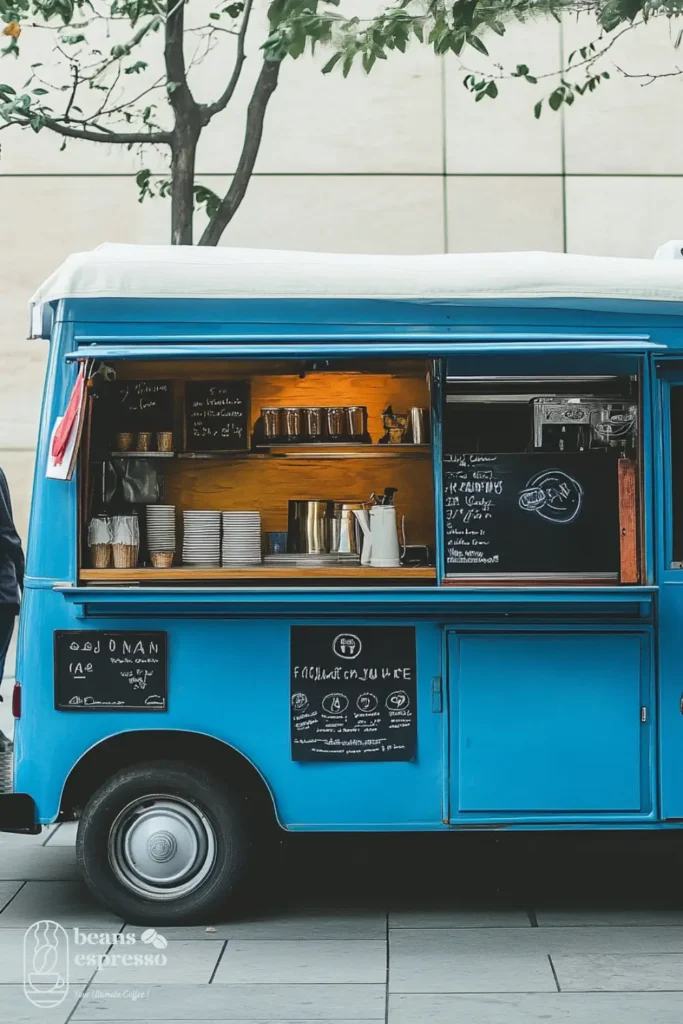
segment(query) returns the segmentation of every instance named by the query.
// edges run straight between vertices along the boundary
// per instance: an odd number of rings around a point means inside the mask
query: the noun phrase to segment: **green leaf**
[[[5,84],[0,84],[0,92],[11,95],[16,95],[16,90],[9,85]]]
[[[467,42],[476,50],[482,54],[488,56],[488,51],[485,45],[478,36],[474,35],[469,35],[467,38]]]
[[[529,74],[524,76],[526,81],[530,83],[531,84],[537,84],[538,80],[537,78]]]
[[[48,94],[48,90],[44,88],[40,87],[39,87],[32,90],[33,94],[39,96]]]
[[[218,12],[210,12],[208,17],[212,20],[220,20],[221,14]]]
[[[548,99],[548,104],[553,111],[557,111],[564,101],[564,94],[562,90],[558,88],[551,93]]]
[[[542,105],[543,101],[541,100],[535,104],[534,109],[534,117],[539,120],[542,110]]]
[[[498,89],[496,83],[492,80],[488,85],[485,92],[490,98],[495,99],[498,95]]]
[[[335,53],[332,57],[324,66],[322,69],[322,74],[327,74],[331,72],[342,57],[342,53]]]

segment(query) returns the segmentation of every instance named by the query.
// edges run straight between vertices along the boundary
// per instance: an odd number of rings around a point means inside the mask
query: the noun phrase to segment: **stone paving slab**
[[[415,950],[409,955],[392,955],[390,962],[389,992],[429,993],[518,992],[555,992],[557,988],[548,956],[543,954],[520,956],[511,951],[503,958],[497,955],[478,954],[455,957],[432,950],[427,955],[420,955],[419,951]]]
[[[412,928],[425,929],[452,928],[531,927],[531,922],[527,911],[523,909],[479,908],[454,908],[448,909],[389,911],[389,925],[390,929]]]
[[[74,847],[78,828],[78,822],[65,822],[52,829],[50,835],[46,837],[45,845],[53,847],[58,846]]]
[[[405,955],[418,955],[427,958],[433,955],[447,956],[453,959],[466,954],[509,955],[547,954],[664,953],[683,953],[683,928],[673,927],[617,927],[551,928],[395,929],[390,932],[391,959]]]
[[[570,993],[509,995],[411,995],[391,994],[389,1001],[389,1024],[680,1024],[683,1019],[683,993],[651,993],[626,994],[601,993],[579,994]]]
[[[13,984],[23,984],[24,978],[24,945],[25,929],[0,929],[0,985]],[[75,957],[78,951],[72,947],[69,956],[69,981],[85,984],[91,979],[95,972],[95,968],[81,965],[76,962]],[[6,1019],[3,1015],[2,988],[0,988],[0,1019],[4,1023]],[[30,944],[27,948],[27,955],[32,958],[33,948]]]
[[[82,927],[107,929],[111,931],[118,931],[124,921],[110,914],[96,902],[82,883],[67,881],[31,881],[26,883],[18,894],[0,914],[0,929],[5,928],[27,927],[35,921],[46,919],[54,920],[65,927]]]
[[[74,880],[80,877],[77,866],[74,849],[30,846],[23,850],[12,848],[5,851],[0,849],[0,880]]]
[[[114,945],[109,952],[114,962],[100,967],[93,979],[93,986],[100,987],[116,984],[127,984],[132,986],[191,984],[208,984],[211,980],[226,943],[220,941],[210,942],[172,941],[165,948],[160,949],[139,942],[134,945]],[[142,964],[129,960],[139,955],[145,958]]]
[[[214,984],[359,984],[384,983],[386,979],[386,942],[364,940],[353,941],[339,940],[282,940],[268,941],[235,939],[229,942],[214,977]]]
[[[621,991],[625,992],[646,991],[683,991],[683,954],[617,955],[557,956],[552,958],[561,991]]]
[[[66,1024],[74,1010],[80,991],[74,987],[59,1007],[50,1008],[33,1006],[25,996],[23,985],[8,985],[0,985],[0,1018],[4,1024]]]
[[[382,911],[349,911],[345,909],[322,909],[318,910],[294,910],[287,912],[275,912],[270,916],[232,921],[209,926],[215,931],[207,931],[206,927],[166,927],[161,929],[164,937],[170,940],[186,939],[214,941],[218,939],[291,940],[373,940],[382,941],[386,940],[387,914]],[[137,931],[136,926],[127,924],[123,931]]]
[[[645,908],[589,907],[585,908],[543,909],[535,910],[538,927],[581,927],[585,926],[600,927],[649,926],[683,926],[683,909],[659,908],[655,907]]]
[[[162,985],[141,986],[132,991],[141,993],[142,997],[135,1000],[130,998],[131,986],[91,986],[78,1006],[72,1020],[78,1022],[95,1020],[101,1022],[160,1021],[164,1022],[207,1021],[240,1022],[255,1020],[261,1022],[338,1022],[352,1020],[385,1020],[385,985],[305,984],[212,985],[206,986],[180,985],[174,986]]]
[[[0,912],[18,892],[24,883],[21,881],[0,881]]]
[[[21,849],[25,849],[30,846],[43,846],[53,833],[57,830],[59,826],[45,826],[39,834],[35,835],[31,835],[18,833],[0,833],[0,862],[7,850],[15,848]]]

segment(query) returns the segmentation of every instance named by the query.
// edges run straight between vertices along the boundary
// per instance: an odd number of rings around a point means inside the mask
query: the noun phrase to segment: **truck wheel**
[[[76,847],[78,863],[85,881],[96,898],[124,920],[141,924],[182,924],[214,920],[245,875],[250,844],[243,803],[209,773],[193,765],[162,761],[139,764],[117,772],[91,797],[80,819]]]

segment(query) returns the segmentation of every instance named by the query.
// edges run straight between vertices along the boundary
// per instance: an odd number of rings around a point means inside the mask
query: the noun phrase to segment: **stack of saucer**
[[[176,533],[175,506],[159,505],[147,505],[146,510],[147,536],[147,545],[150,553],[164,552],[173,553],[176,549]]]
[[[221,513],[217,511],[183,511],[184,528],[183,549],[183,563],[203,567],[220,566],[220,547]]]
[[[260,564],[262,560],[261,543],[261,514],[257,511],[246,511],[242,512],[222,512],[223,529],[222,552],[222,564],[224,567]]]

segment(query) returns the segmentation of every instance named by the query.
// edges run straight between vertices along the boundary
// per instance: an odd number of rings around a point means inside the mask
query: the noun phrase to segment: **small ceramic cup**
[[[121,432],[116,435],[117,451],[128,451],[132,448],[133,442],[133,434],[128,432]]]
[[[156,433],[157,449],[160,452],[171,452],[173,448],[173,432],[165,431]]]
[[[136,450],[146,452],[150,450],[151,442],[151,432],[139,432],[137,435],[137,439]]]

